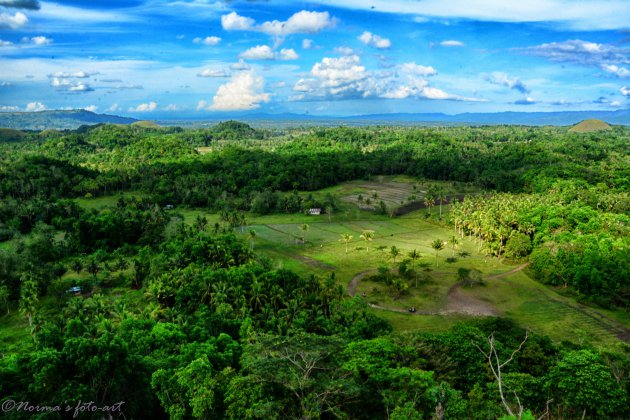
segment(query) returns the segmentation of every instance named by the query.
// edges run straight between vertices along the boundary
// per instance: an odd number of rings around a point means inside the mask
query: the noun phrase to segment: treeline
[[[74,193],[95,195],[122,189],[139,188],[150,193],[156,190],[156,198],[184,204],[216,206],[214,198],[226,194],[248,199],[252,192],[260,192],[266,189],[283,191],[320,189],[344,181],[382,174],[404,174],[432,179],[473,183],[486,188],[509,192],[546,190],[553,179],[579,179],[593,185],[603,183],[613,189],[629,189],[630,177],[625,149],[630,131],[621,127],[607,134],[574,135],[555,129],[499,128],[402,129],[398,128],[352,129],[348,128],[318,129],[305,133],[288,133],[271,141],[252,142],[238,139],[242,132],[250,139],[269,135],[235,123],[226,124],[212,132],[108,126],[60,135],[39,134],[35,140],[2,146],[6,158],[18,161],[26,154],[40,154],[78,166],[96,169],[97,174],[83,174],[83,179],[74,179],[74,186],[83,183]],[[194,150],[199,144],[198,136],[206,136],[204,142],[212,146],[212,153],[200,155]]]
[[[482,197],[469,197],[460,203],[451,205],[450,218],[457,232],[463,236],[470,235],[479,243],[479,249],[496,256],[516,259],[529,256],[534,274],[542,282],[556,286],[571,287],[580,295],[605,307],[615,306],[630,309],[630,219],[627,215],[630,209],[630,195],[625,191],[608,190],[604,185],[590,186],[582,182],[568,181],[558,181],[543,194],[495,194]]]

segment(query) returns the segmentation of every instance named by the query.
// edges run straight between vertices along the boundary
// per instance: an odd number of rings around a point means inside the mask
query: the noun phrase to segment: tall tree
[[[421,257],[421,256],[420,252],[419,254],[416,249],[414,249],[408,253],[409,258],[412,260],[412,270],[414,271],[415,281],[415,287],[417,288],[418,275],[415,271],[415,261]]]
[[[456,249],[457,248],[460,242],[456,235],[452,235],[450,239],[449,240],[452,250],[452,255],[454,258]]]
[[[38,302],[39,302],[37,281],[31,275],[25,273],[21,277],[19,312],[27,317],[30,326],[32,329],[32,319],[36,311]]]
[[[364,230],[360,236],[360,238],[366,242],[366,252],[369,252],[369,242],[373,240],[375,231],[371,230]]]
[[[389,253],[392,259],[394,264],[396,263],[396,259],[400,254],[400,249],[395,246],[391,246]]]
[[[343,233],[345,234],[341,234],[341,239],[340,237],[339,241],[344,243],[345,245],[345,252],[347,255],[348,251],[348,244],[353,238],[353,236],[347,233]]]
[[[439,256],[439,252],[444,249],[444,242],[438,238],[431,243],[431,247],[436,251],[436,266],[439,266],[438,258]]]

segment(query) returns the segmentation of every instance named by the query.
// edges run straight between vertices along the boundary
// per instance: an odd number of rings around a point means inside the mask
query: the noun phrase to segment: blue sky
[[[46,109],[82,108],[99,112],[147,118],[212,117],[235,112],[291,113],[321,115],[350,115],[397,112],[442,112],[450,114],[471,112],[593,110],[627,109],[630,103],[630,0],[529,0],[518,5],[502,0],[322,0],[318,1],[260,0],[62,0],[55,2],[35,0],[0,0],[0,111],[34,111]]]

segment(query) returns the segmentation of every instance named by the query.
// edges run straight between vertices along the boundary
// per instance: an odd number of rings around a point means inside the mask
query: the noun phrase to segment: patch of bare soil
[[[439,311],[440,314],[462,314],[474,316],[497,316],[500,314],[488,303],[475,297],[464,294],[461,290],[461,284],[455,284],[449,291],[447,297],[447,303],[445,308]]]

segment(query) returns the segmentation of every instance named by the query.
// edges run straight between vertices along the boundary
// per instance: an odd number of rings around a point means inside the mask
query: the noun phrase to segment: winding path
[[[440,315],[459,314],[475,316],[497,316],[499,314],[492,305],[480,299],[460,293],[462,283],[457,283],[450,288],[447,295],[447,303],[443,309],[435,311],[423,311],[419,310],[412,313],[405,309],[388,307],[372,304],[367,304],[371,307],[376,309],[413,315]],[[368,276],[377,272],[377,270],[374,269],[361,272],[354,276],[348,285],[348,292],[350,296],[355,296],[359,281]],[[527,267],[529,263],[525,263],[509,271],[487,277],[487,279],[499,279],[513,274],[522,270]]]

